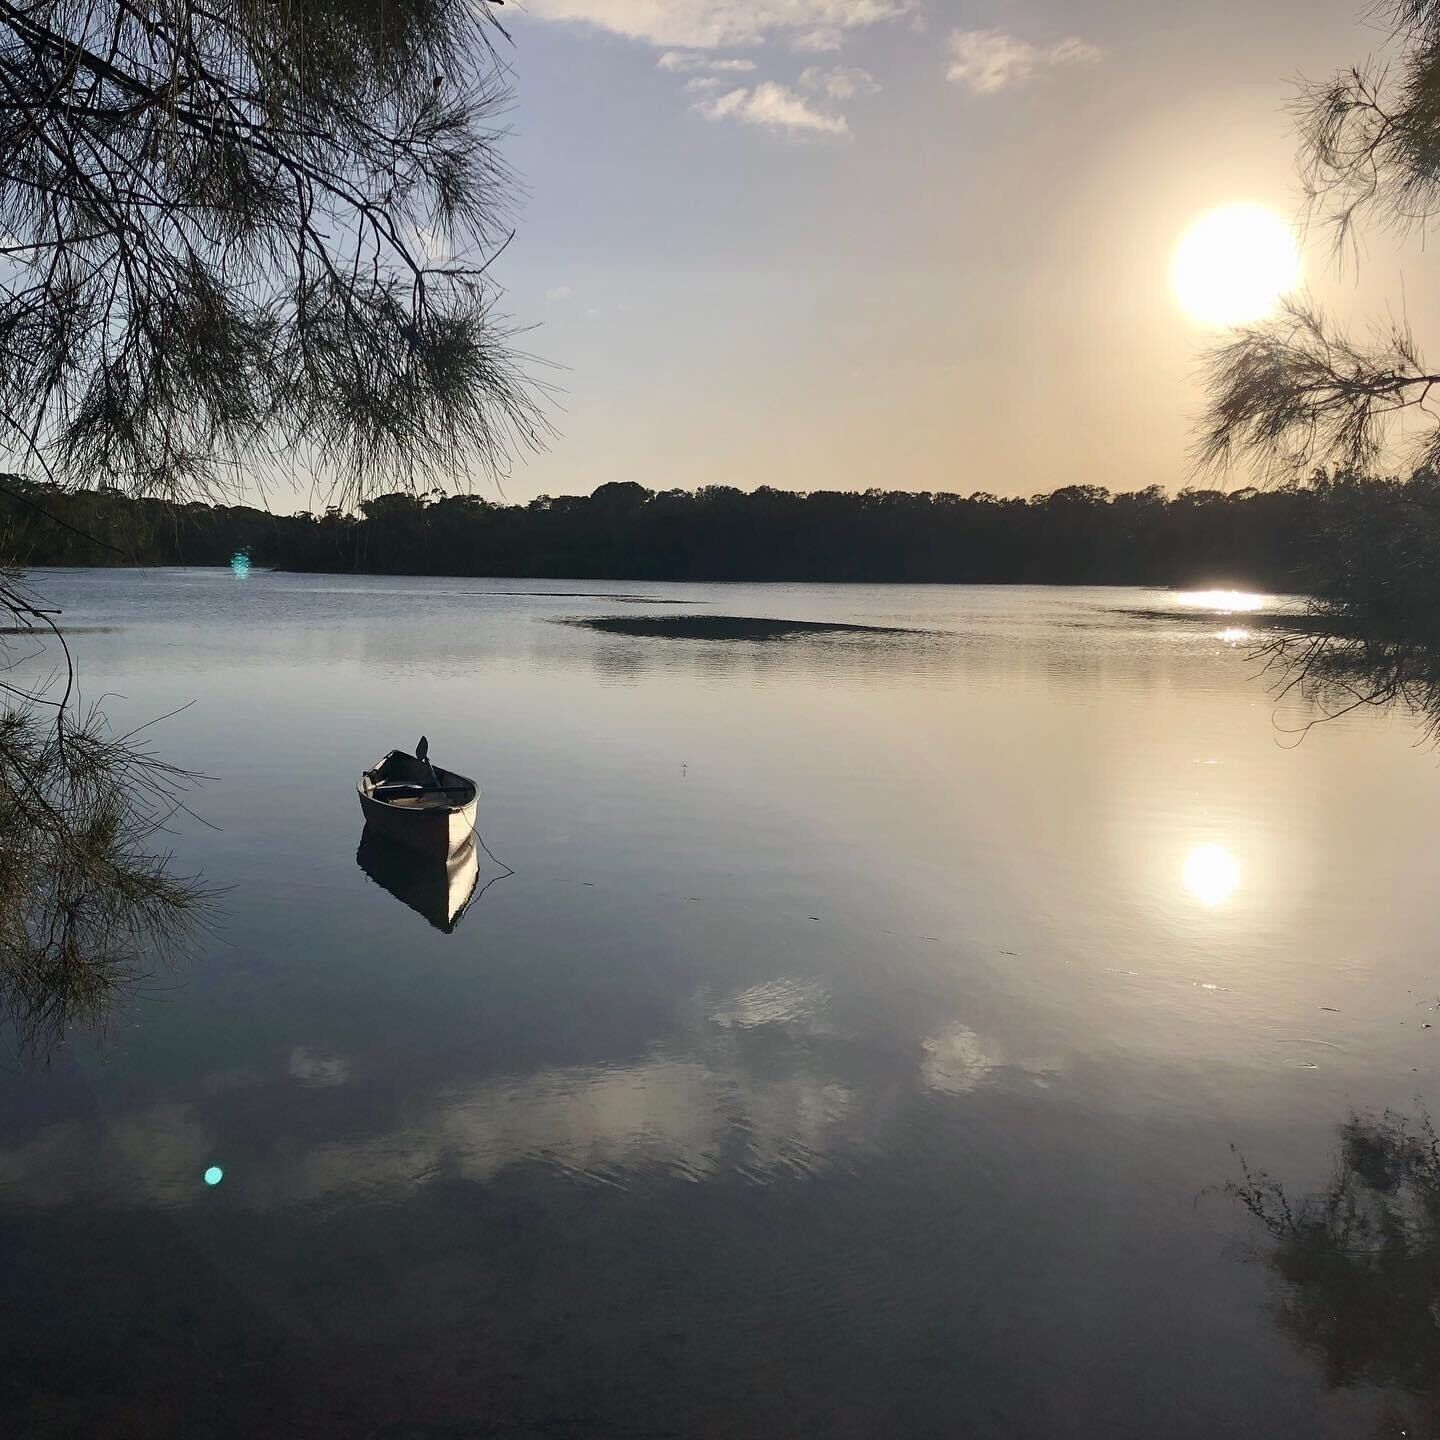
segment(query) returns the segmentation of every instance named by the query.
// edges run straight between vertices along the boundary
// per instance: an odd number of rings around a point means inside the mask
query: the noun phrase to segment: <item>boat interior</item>
[[[391,751],[376,765],[362,774],[362,792],[374,799],[401,809],[451,810],[464,806],[476,797],[476,788],[473,781],[404,752]]]

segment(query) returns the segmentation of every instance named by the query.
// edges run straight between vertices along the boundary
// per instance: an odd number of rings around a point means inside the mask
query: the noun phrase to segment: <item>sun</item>
[[[1272,313],[1281,298],[1299,285],[1301,268],[1293,227],[1279,213],[1261,204],[1241,203],[1215,208],[1195,218],[1176,246],[1171,267],[1171,288],[1179,307],[1199,326],[1222,328],[1257,322]]]

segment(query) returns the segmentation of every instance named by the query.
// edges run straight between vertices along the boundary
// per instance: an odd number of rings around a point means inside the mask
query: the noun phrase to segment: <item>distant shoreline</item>
[[[622,575],[584,576],[571,574],[537,575],[474,574],[457,572],[303,569],[254,563],[247,573],[252,576],[269,574],[377,579],[419,579],[473,583],[478,581],[581,584],[786,586],[797,587],[828,586],[975,588],[1108,589],[1145,589],[1187,592],[1199,590],[1234,591],[1273,596],[1299,594],[1292,590],[1279,590],[1241,578],[1208,575],[1178,582],[1147,582],[1127,580],[1073,580],[1007,579],[963,580],[884,578],[873,579],[682,577]],[[24,573],[55,571],[95,571],[138,572],[166,570],[227,572],[233,567],[223,562],[73,563],[36,563],[21,567]],[[593,596],[630,603],[663,604],[678,603],[670,598],[611,594],[599,591],[498,590],[467,592],[478,595],[584,599]],[[1151,612],[1135,611],[1136,618],[1152,618]]]
[[[0,527],[8,562],[24,569],[48,565],[221,567],[242,555],[256,567],[315,574],[377,574],[578,583],[970,584],[1243,588],[1277,592],[1304,590],[1317,535],[1326,535],[1368,482],[1314,481],[1270,490],[1144,490],[1116,495],[1094,486],[1067,486],[1027,499],[949,492],[799,492],[721,487],[656,493],[628,483],[602,485],[590,496],[542,497],[524,505],[500,504],[471,495],[380,495],[350,513],[276,515],[245,505],[171,504],[112,491],[71,491],[8,477],[13,494],[0,497]]]

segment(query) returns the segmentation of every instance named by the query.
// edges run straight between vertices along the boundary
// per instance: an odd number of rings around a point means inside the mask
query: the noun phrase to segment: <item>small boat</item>
[[[473,837],[446,858],[423,856],[377,834],[366,824],[355,858],[368,877],[447,935],[453,932],[477,894],[479,874],[478,847]]]
[[[423,855],[444,859],[467,843],[474,832],[479,791],[476,781],[433,765],[428,758],[428,741],[422,736],[413,755],[393,750],[361,775],[357,788],[366,823],[374,832]]]

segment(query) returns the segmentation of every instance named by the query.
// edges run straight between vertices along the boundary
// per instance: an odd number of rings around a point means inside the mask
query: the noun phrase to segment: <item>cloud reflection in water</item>
[[[828,996],[816,982],[779,977],[709,1001],[669,1042],[630,1062],[546,1067],[522,1076],[495,1076],[405,1104],[406,1122],[389,1129],[304,1144],[284,1132],[251,1149],[231,1202],[262,1210],[294,1205],[396,1204],[437,1179],[490,1182],[511,1166],[536,1165],[585,1181],[627,1186],[659,1177],[701,1183],[728,1173],[752,1184],[813,1176],[880,1147],[905,1096],[921,1091],[958,1097],[1009,1077],[1044,1086],[1060,1067],[1059,1061],[1012,1061],[965,1023],[948,1024],[911,1051],[909,1084],[877,1084],[870,1060],[827,1016]],[[203,1102],[169,1102],[135,1110],[97,1132],[93,1125],[72,1120],[48,1127],[24,1144],[0,1153],[0,1187],[11,1202],[40,1206],[76,1202],[170,1207],[195,1202],[195,1179],[228,1137]],[[288,1083],[333,1090],[352,1079],[348,1058],[304,1045],[291,1048],[285,1065]]]

